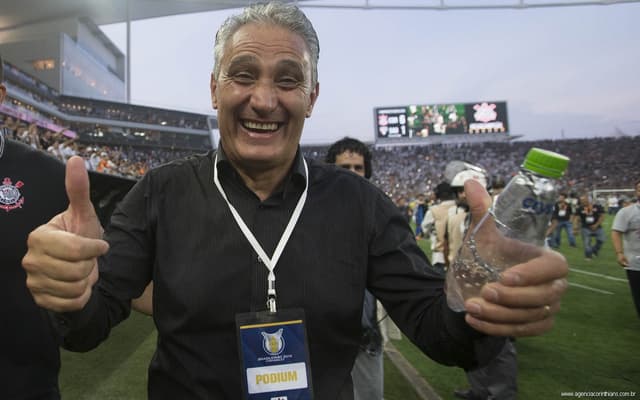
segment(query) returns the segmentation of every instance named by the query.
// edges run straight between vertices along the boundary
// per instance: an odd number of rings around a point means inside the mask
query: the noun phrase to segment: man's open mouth
[[[253,132],[263,133],[267,133],[276,131],[280,126],[280,124],[275,122],[258,122],[254,121],[242,120],[242,125],[244,128]]]

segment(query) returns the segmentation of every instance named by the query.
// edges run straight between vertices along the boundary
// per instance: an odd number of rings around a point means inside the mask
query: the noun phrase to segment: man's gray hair
[[[213,74],[216,81],[219,77],[221,62],[224,55],[225,46],[229,39],[243,26],[252,23],[261,23],[275,25],[287,29],[292,32],[300,35],[304,40],[311,54],[312,83],[314,87],[318,80],[317,65],[319,57],[319,41],[315,30],[312,24],[303,12],[296,6],[292,4],[286,4],[276,1],[275,2],[261,3],[253,4],[245,8],[241,14],[229,17],[222,25],[219,29],[216,35],[214,50],[214,65]]]

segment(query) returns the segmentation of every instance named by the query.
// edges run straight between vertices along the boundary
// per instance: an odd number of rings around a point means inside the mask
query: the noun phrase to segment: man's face
[[[218,120],[222,146],[229,159],[236,167],[264,171],[274,168],[289,166],[295,155],[306,117],[310,116],[320,88],[311,84],[311,60],[309,51],[302,37],[284,28],[271,25],[248,24],[239,29],[227,42],[218,80],[212,76],[211,89],[213,107],[218,110]]]
[[[6,94],[6,90],[5,86],[0,83],[0,103],[2,103]],[[2,65],[0,65],[0,68],[2,68]]]
[[[336,156],[335,165],[348,169],[361,176],[365,178],[365,164],[363,155],[350,151],[346,151]]]

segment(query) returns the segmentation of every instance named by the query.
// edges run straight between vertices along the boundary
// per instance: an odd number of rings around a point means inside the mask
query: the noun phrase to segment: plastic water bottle
[[[492,209],[492,213],[500,229],[506,236],[539,246],[545,246],[545,234],[553,214],[554,206],[558,198],[557,179],[563,175],[568,165],[569,160],[566,156],[550,151],[532,147],[527,154],[518,174],[513,177],[498,197]]]
[[[482,227],[486,224],[495,222],[502,234],[508,237],[539,246],[545,246],[545,234],[552,216],[558,192],[556,179],[563,175],[568,165],[569,160],[566,156],[542,149],[532,148],[527,154],[518,174],[512,178],[498,197],[492,208],[466,236],[460,251],[448,271],[446,282],[447,301],[450,308],[455,311],[464,311],[464,300],[478,295],[485,283],[498,280],[501,271],[512,266],[526,261],[527,254],[507,254],[493,247],[495,243]]]

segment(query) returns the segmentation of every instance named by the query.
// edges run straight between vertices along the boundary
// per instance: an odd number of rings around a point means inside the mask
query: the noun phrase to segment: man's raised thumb
[[[102,230],[90,198],[90,187],[88,174],[85,165],[84,161],[81,157],[73,156],[67,161],[65,183],[66,190],[69,201],[68,211],[65,220],[65,227],[67,231],[87,237],[96,238],[101,238]]]

